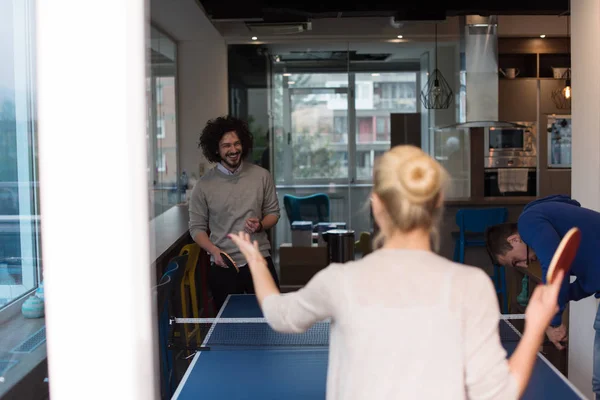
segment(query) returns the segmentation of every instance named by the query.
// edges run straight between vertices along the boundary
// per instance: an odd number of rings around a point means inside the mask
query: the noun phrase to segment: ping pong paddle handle
[[[223,252],[221,252],[220,255],[223,260],[223,261],[227,266],[228,268],[237,271],[235,272],[239,272],[239,270],[237,266],[233,260],[227,253]]]

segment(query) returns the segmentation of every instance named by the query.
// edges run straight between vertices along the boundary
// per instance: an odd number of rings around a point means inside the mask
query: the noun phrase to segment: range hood
[[[461,129],[494,127],[499,128],[523,128],[525,126],[508,121],[499,121],[498,116],[499,101],[498,96],[498,71],[497,16],[478,16],[472,15],[460,17],[460,54],[461,100],[461,107],[465,108],[459,113],[463,119],[459,123],[443,126],[435,126],[434,131],[445,131]]]
[[[528,126],[516,123],[505,121],[472,121],[470,122],[458,123],[445,126],[435,127],[435,131],[443,132],[444,131],[452,131],[460,129],[478,128],[483,127],[506,128],[515,128],[519,129],[528,128]]]

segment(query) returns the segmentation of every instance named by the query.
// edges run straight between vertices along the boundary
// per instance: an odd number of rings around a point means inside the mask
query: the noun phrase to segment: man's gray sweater
[[[190,220],[189,225],[190,235],[195,239],[198,233],[210,230],[210,239],[213,244],[231,256],[239,266],[246,264],[246,260],[235,244],[226,236],[230,233],[237,233],[244,230],[246,219],[253,217],[262,220],[265,216],[271,214],[279,217],[280,211],[274,183],[270,173],[266,170],[254,164],[243,162],[240,171],[233,175],[227,175],[215,167],[209,170],[197,183],[192,192],[189,207]],[[270,245],[266,232],[262,231],[251,235],[252,240],[257,240],[262,254],[266,256],[270,255]]]

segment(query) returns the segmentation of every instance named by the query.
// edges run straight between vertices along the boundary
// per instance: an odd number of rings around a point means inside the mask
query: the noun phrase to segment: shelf
[[[571,68],[570,58],[570,54],[539,54],[539,78],[554,78],[553,68]]]
[[[500,73],[500,77],[499,75],[500,80],[507,81],[521,81],[536,80],[536,81],[541,78],[531,77],[523,77],[519,76],[515,78],[507,78],[502,75],[502,73]],[[551,78],[542,78],[545,79],[553,79]]]
[[[554,76],[553,68],[571,68],[571,57],[569,51],[569,38],[544,39],[526,38],[500,38],[498,41],[498,61],[499,69],[505,70],[507,68],[517,68],[520,72],[515,79],[524,78],[556,79]],[[503,74],[499,72],[500,77],[503,78]],[[564,72],[565,71],[561,71],[561,76]]]
[[[510,38],[502,37],[498,39],[498,54],[562,54],[569,53],[569,37],[553,38],[547,38],[543,39],[539,38],[528,38],[524,37],[516,38]]]
[[[499,69],[506,71],[507,68],[516,68],[519,72],[515,79],[524,78],[533,78],[537,77],[537,54],[505,54],[498,54],[498,59]],[[499,72],[500,77],[504,79],[504,74],[500,71]]]

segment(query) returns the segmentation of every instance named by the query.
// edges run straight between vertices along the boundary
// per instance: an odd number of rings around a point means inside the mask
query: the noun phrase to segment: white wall
[[[572,10],[572,74],[573,96],[572,100],[573,134],[572,152],[577,155],[572,162],[572,196],[579,201],[584,207],[600,211],[600,128],[600,82],[597,77],[597,67],[600,62],[600,43],[596,38],[600,37],[600,25],[597,21],[600,17],[600,3],[596,0],[580,0],[571,2]],[[593,296],[578,302],[570,302],[569,349],[569,378],[587,397],[594,399],[591,387],[593,346],[594,335],[593,324],[598,301]]]
[[[178,141],[180,169],[197,176],[201,175],[200,164],[207,165],[197,145],[200,133],[207,121],[218,116],[228,114],[228,80],[227,47],[225,41],[194,0],[150,0],[152,23],[178,41],[178,77],[179,81],[178,112]]]
[[[186,170],[189,174],[200,175],[199,164],[206,164],[198,146],[199,134],[208,120],[228,113],[227,49],[223,40],[215,35],[215,39],[203,41],[185,41],[179,43],[179,66],[178,70],[180,78],[179,87],[179,153],[181,170]]]

